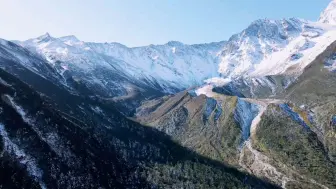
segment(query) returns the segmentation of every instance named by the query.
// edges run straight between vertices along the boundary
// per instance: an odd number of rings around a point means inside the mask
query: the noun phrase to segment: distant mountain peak
[[[39,40],[43,40],[52,38],[50,34],[47,32],[46,33],[36,38]]]
[[[59,39],[64,40],[78,41],[80,41],[76,36],[72,35],[67,35],[69,36],[64,36],[59,38]]]
[[[169,46],[183,46],[184,44],[182,42],[176,41],[170,41],[166,44]]]
[[[65,36],[58,38],[60,40],[66,44],[71,46],[73,45],[81,42],[76,36],[72,35],[67,35],[69,36]]]
[[[252,36],[269,35],[269,38],[273,36],[281,30],[288,30],[288,32],[297,32],[301,27],[304,21],[296,18],[290,18],[288,19],[277,20],[265,19],[260,19],[256,20],[249,25],[243,32],[245,35]]]
[[[327,24],[336,25],[336,0],[332,0],[327,7],[321,14],[319,20],[319,22],[325,23]]]

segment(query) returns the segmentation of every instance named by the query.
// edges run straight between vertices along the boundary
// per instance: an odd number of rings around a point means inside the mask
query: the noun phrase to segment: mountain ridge
[[[331,189],[336,188],[336,97],[336,25],[332,25],[334,5],[334,0],[321,15],[320,21],[316,22],[295,18],[277,20],[261,19],[254,21],[244,30],[234,35],[227,41],[204,44],[187,45],[177,41],[170,41],[165,44],[130,48],[118,43],[101,43],[85,42],[72,35],[56,38],[48,33],[25,41],[0,41],[0,187],[11,188],[161,188],[246,188]]]
[[[180,42],[172,41],[162,45],[153,45],[138,47],[127,47],[119,43],[100,43],[84,42],[79,40],[74,36],[66,36],[58,38],[54,38],[49,35],[44,35],[37,38],[15,43],[35,51],[50,62],[61,61],[66,66],[62,66],[63,71],[71,71],[71,65],[83,72],[95,69],[94,67],[98,65],[109,67],[103,60],[105,56],[115,59],[113,64],[119,66],[124,73],[128,73],[128,77],[135,79],[143,79],[158,83],[165,92],[169,92],[171,87],[182,90],[195,85],[201,85],[206,80],[212,78],[221,77],[230,79],[239,77],[245,74],[253,76],[264,76],[272,70],[271,74],[276,74],[287,71],[285,68],[302,61],[300,59],[305,56],[305,52],[318,51],[315,41],[320,41],[315,38],[322,38],[336,28],[327,24],[320,24],[296,18],[289,18],[280,20],[260,19],[253,22],[243,31],[234,35],[227,41],[216,42],[203,44],[186,45]],[[301,68],[297,67],[298,71],[303,69],[306,65],[302,65]],[[278,55],[286,58],[280,61]],[[76,61],[82,59],[83,63]],[[287,61],[291,59],[293,63]],[[39,39],[49,40],[44,41]]]

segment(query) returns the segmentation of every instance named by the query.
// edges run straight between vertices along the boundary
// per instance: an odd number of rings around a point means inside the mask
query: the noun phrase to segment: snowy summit
[[[333,25],[336,25],[336,0],[332,0],[329,4],[327,8],[321,13],[319,21],[320,22]]]

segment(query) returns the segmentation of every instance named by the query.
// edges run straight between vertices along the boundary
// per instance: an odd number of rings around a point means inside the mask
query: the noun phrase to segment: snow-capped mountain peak
[[[46,33],[36,38],[35,41],[46,41],[54,38],[47,32]]]
[[[130,48],[118,43],[102,43],[84,42],[71,35],[58,38],[54,38],[46,34],[37,38],[24,41],[15,41],[20,45],[29,49],[39,54],[44,58],[63,75],[64,73],[74,75],[77,77],[82,77],[92,84],[99,84],[106,88],[114,88],[127,86],[114,78],[115,81],[108,81],[99,73],[103,72],[110,76],[117,75],[123,75],[122,79],[126,78],[131,81],[145,82],[145,85],[151,85],[155,88],[160,88],[166,91],[173,89],[184,89],[193,86],[202,84],[205,79],[218,76],[217,70],[220,52],[224,47],[226,43],[225,41],[207,44],[191,45],[187,45],[177,41],[171,41],[162,45],[152,45],[140,47],[134,47]],[[115,83],[119,86],[104,86],[106,82]],[[89,76],[84,74],[91,74]]]
[[[316,25],[311,22],[295,18],[289,18],[291,19],[274,20],[264,19],[260,19],[253,22],[243,31],[231,37],[224,49],[223,49],[218,71],[225,77],[237,77],[257,71],[258,72],[265,69],[265,65],[269,65],[273,62],[269,59],[274,53],[284,51],[290,42],[301,36],[303,41],[306,38],[312,38],[321,36],[324,31],[324,29]],[[257,66],[264,62],[263,66]],[[288,54],[286,59],[292,55]],[[284,63],[289,61],[284,60]],[[271,71],[277,71],[276,69]]]
[[[183,46],[184,44],[178,41],[170,41],[166,44],[169,46]]]
[[[328,24],[332,25],[336,25],[336,0],[332,0],[327,7],[321,14],[319,20],[319,22]]]
[[[221,78],[227,80],[236,79],[242,77],[260,77],[268,75],[285,74],[297,75],[320,53],[336,39],[336,0],[334,0],[322,14],[319,23],[296,18],[283,19],[279,20],[261,19],[254,21],[244,30],[234,35],[227,41],[204,44],[187,45],[177,41],[171,41],[165,44],[130,48],[118,43],[97,43],[81,41],[73,35],[56,38],[52,37],[47,33],[37,38],[15,43],[34,51],[43,57],[62,74],[66,73],[85,78],[92,83],[97,83],[107,87],[104,83],[113,82],[123,87],[119,81],[107,81],[99,74],[104,71],[108,75],[124,74],[122,77],[128,80],[144,82],[153,86],[169,90],[169,88],[182,89],[204,84],[204,80],[215,78]],[[83,73],[91,74],[89,78]]]
[[[60,40],[69,45],[73,45],[74,44],[82,42],[77,38],[77,37],[73,35],[68,35],[70,36],[64,36],[59,38]]]

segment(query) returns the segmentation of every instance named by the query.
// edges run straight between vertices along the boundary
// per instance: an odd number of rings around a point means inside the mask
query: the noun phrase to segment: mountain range
[[[47,33],[39,37],[22,41],[0,40],[0,188],[294,188],[331,189],[336,188],[336,10],[336,1],[332,0],[317,22],[294,18],[278,20],[261,19],[255,21],[242,31],[223,41],[204,44],[187,45],[177,41],[171,41],[165,44],[139,47],[130,47],[117,43],[97,43],[81,41],[74,36],[54,37]]]

